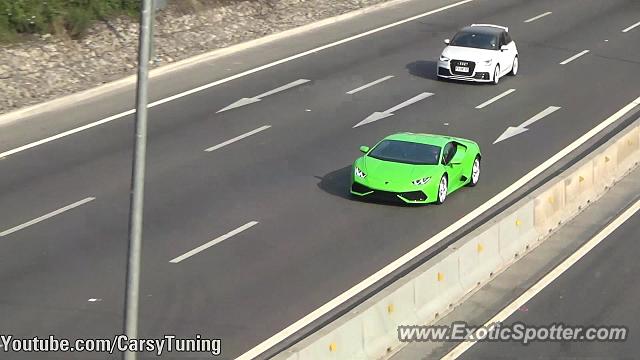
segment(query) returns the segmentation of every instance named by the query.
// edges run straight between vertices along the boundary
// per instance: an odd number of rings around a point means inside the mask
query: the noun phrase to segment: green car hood
[[[367,156],[363,157],[361,162],[362,166],[361,170],[363,170],[367,176],[373,179],[393,182],[400,186],[404,187],[408,185],[413,181],[425,177],[438,175],[439,171],[439,165],[421,165],[401,163],[381,160]]]

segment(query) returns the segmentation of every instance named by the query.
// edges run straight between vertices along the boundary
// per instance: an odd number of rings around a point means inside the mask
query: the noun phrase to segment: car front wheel
[[[437,199],[436,204],[443,204],[446,199],[448,191],[448,182],[446,174],[444,175],[443,175],[440,181],[438,188]]]
[[[473,163],[471,171],[470,181],[468,184],[468,186],[472,187],[476,186],[479,180],[480,174],[481,165],[481,161],[479,156],[476,156],[476,157]]]
[[[496,66],[494,70],[493,83],[495,85],[497,85],[499,82],[499,78],[500,70],[499,66]]]
[[[515,56],[513,62],[512,67],[512,71],[511,69],[510,75],[515,76],[517,75],[519,68],[519,63],[518,56]]]

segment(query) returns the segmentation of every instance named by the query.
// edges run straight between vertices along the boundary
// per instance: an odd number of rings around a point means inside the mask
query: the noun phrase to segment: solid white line
[[[210,152],[218,149],[245,138],[265,130],[270,128],[272,126],[270,125],[266,125],[259,128],[253,130],[241,135],[209,148],[205,149],[206,152]]]
[[[302,318],[256,346],[236,359],[240,360],[247,360],[252,359],[334,309],[409,262],[465,225],[487,211],[522,187],[530,181],[589,140],[640,104],[640,97],[639,97],[624,107],[582,136],[499,193],[475,209],[446,228],[383,268]]]
[[[395,76],[386,76],[382,78],[369,83],[357,88],[347,92],[345,93],[351,95],[365,89],[377,84],[378,84],[394,77]]]
[[[625,33],[639,26],[640,26],[640,22],[636,23],[621,31],[624,33]]]
[[[575,264],[623,224],[640,209],[640,201],[638,201],[612,222],[565,260],[526,291],[514,301],[503,309],[496,315],[483,326],[488,327],[500,322],[504,321],[555,280]],[[475,341],[464,341],[457,346],[442,358],[449,360],[456,359],[460,356],[467,350],[477,343]]]
[[[504,97],[516,91],[516,89],[510,89],[506,91],[497,96],[496,96],[477,106],[476,105],[476,109],[481,109]]]
[[[523,22],[528,23],[529,23],[539,19],[548,15],[552,14],[552,12],[546,12],[544,13],[539,15],[532,18],[528,19]]]
[[[410,22],[434,14],[472,2],[475,0],[463,0],[458,2],[445,6],[417,15],[386,25],[343,39],[321,46],[266,64],[234,75],[229,77],[206,84],[184,92],[150,103],[148,106],[150,108],[190,95],[221,84],[229,82],[266,69],[300,58],[343,44]],[[135,108],[109,117],[105,119],[40,140],[11,150],[0,153],[0,158],[8,156],[70,135],[126,116],[135,113]]]
[[[250,221],[250,222],[242,226],[204,244],[182,255],[170,260],[170,263],[178,263],[209,248],[225,240],[246,230],[259,223],[256,221]]]
[[[82,200],[76,202],[42,216],[7,230],[0,232],[0,238],[5,236],[23,229],[43,221],[60,214],[94,200],[96,199],[93,197],[89,197]]]
[[[31,143],[0,153],[0,158],[6,157],[23,151],[58,139],[83,131],[115,120],[135,113],[135,110],[129,110],[106,118],[83,126],[63,132],[53,136],[40,140]]]
[[[567,59],[560,63],[560,65],[564,65],[580,57],[589,52],[589,50],[585,50]]]

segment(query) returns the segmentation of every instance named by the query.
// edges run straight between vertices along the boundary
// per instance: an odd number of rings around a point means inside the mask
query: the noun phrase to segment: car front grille
[[[408,200],[413,201],[424,201],[428,198],[427,197],[425,193],[421,191],[414,191],[412,192],[406,192],[399,194],[399,195]]]
[[[448,69],[447,69],[443,67],[438,67],[438,75],[445,76],[450,76],[451,74]]]
[[[455,75],[472,75],[475,68],[475,62],[463,60],[451,60],[450,62],[450,66],[451,72]],[[456,71],[456,67],[466,67],[470,70],[468,72],[464,72]]]
[[[372,191],[372,189],[371,189],[366,186],[356,182],[355,181],[352,185],[351,190],[354,192],[362,194]]]
[[[427,196],[421,191],[417,191],[398,193],[372,189],[366,186],[356,182],[354,182],[351,187],[351,190],[356,193],[363,194],[369,193],[366,197],[376,200],[387,202],[402,202],[398,195],[407,200],[412,201],[423,201],[427,200]]]

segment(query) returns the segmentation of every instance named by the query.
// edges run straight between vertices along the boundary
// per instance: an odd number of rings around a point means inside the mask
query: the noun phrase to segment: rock
[[[8,111],[79,91],[132,74],[137,64],[137,42],[138,26],[132,18],[118,17],[109,20],[109,24],[98,22],[88,31],[85,39],[75,40],[54,37],[50,33],[35,37],[28,42],[0,46],[0,114]],[[224,47],[367,6],[388,1],[387,0],[251,0],[229,2],[206,2],[197,13],[185,13],[184,9],[180,10],[176,0],[156,16],[155,36],[156,44],[156,58],[155,67]]]

